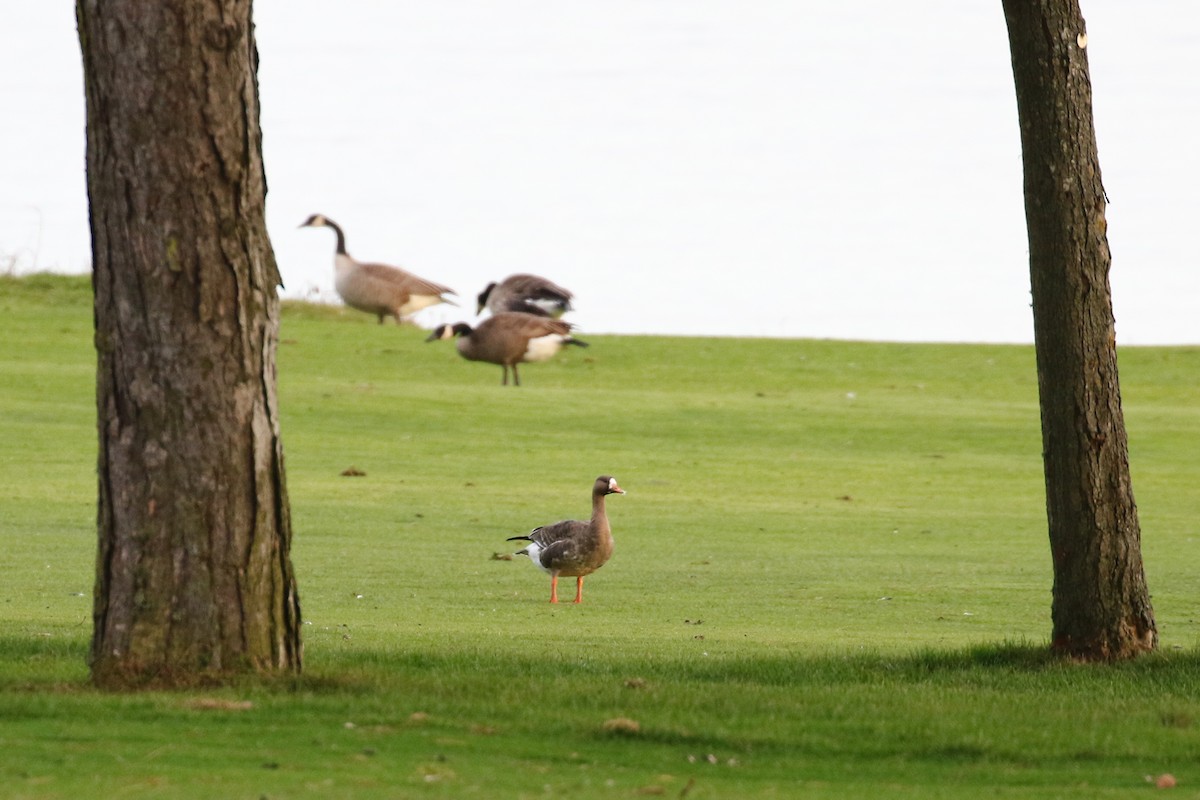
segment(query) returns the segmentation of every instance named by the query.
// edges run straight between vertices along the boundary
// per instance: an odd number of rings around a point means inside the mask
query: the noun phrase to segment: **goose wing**
[[[502,312],[491,317],[480,324],[478,330],[483,331],[495,328],[512,332],[526,339],[533,339],[553,334],[565,336],[569,335],[572,327],[569,323],[556,319],[523,312]]]
[[[411,295],[418,295],[439,296],[443,294],[456,294],[453,289],[425,279],[398,267],[376,263],[360,263],[359,272],[364,280],[401,289]]]
[[[577,520],[566,520],[533,529],[527,538],[535,542],[544,548],[548,548],[560,543],[573,541],[586,532],[588,528],[588,522]]]
[[[581,548],[581,538],[586,535],[589,527],[587,522],[576,520],[566,520],[550,525],[536,528],[527,537],[539,546],[539,562],[545,567],[570,563],[578,558]]]
[[[561,286],[540,276],[529,274],[518,274],[507,277],[502,283],[502,287],[509,295],[508,310],[522,310],[526,307],[532,307],[544,312],[556,311],[561,312],[570,310],[573,293]]]

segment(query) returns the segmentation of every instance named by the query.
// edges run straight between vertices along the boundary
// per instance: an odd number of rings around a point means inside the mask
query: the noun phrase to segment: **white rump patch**
[[[533,362],[547,360],[557,353],[561,347],[565,337],[560,334],[550,334],[529,341],[524,357],[524,361]]]
[[[517,553],[528,555],[534,565],[544,572],[550,572],[542,565],[540,555],[542,549],[540,545],[535,542],[530,542],[528,546]]]
[[[440,295],[415,295],[410,295],[410,299],[400,309],[401,316],[406,316],[415,312],[442,302],[444,301]]]

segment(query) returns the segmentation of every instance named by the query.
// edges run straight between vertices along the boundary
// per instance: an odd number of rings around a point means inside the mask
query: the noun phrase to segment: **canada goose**
[[[597,478],[592,488],[592,515],[589,521],[567,520],[536,528],[525,536],[510,537],[507,541],[527,540],[531,543],[516,554],[528,556],[533,564],[551,576],[551,603],[558,603],[557,584],[559,576],[575,576],[577,580],[576,604],[582,602],[582,588],[585,576],[597,570],[607,562],[612,555],[614,543],[605,508],[605,497],[610,494],[625,494],[614,477],[605,475]]]
[[[575,339],[569,334],[573,326],[564,321],[522,312],[502,312],[485,320],[474,328],[463,322],[439,325],[427,338],[427,342],[458,337],[456,348],[463,358],[474,361],[482,361],[501,365],[503,369],[502,385],[507,385],[509,366],[512,370],[514,385],[520,386],[517,364],[522,362],[543,361],[552,357],[564,345],[588,346],[586,342]]]
[[[478,296],[477,315],[486,307],[494,314],[510,311],[517,311],[558,318],[571,309],[572,292],[542,277],[530,274],[513,274],[498,283],[492,281]]]
[[[366,312],[376,314],[380,323],[388,316],[400,323],[401,319],[422,309],[443,302],[456,305],[443,295],[456,293],[447,287],[428,281],[399,268],[382,264],[358,262],[346,253],[344,234],[340,226],[323,215],[313,214],[300,227],[330,227],[336,233],[337,241],[334,260],[335,270],[335,289],[344,302],[350,307]]]

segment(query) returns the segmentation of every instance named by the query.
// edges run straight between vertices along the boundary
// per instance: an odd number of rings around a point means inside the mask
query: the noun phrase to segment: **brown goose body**
[[[522,312],[558,318],[571,309],[572,292],[540,276],[521,273],[508,276],[498,283],[492,281],[478,296],[477,315],[486,307],[494,314],[506,312]]]
[[[454,304],[443,295],[456,294],[452,289],[422,278],[397,267],[376,263],[359,262],[348,255],[345,248],[345,236],[339,225],[318,213],[309,217],[300,227],[328,227],[333,229],[338,237],[334,260],[335,268],[335,289],[347,306],[376,315],[381,324],[386,317],[392,317],[398,323],[404,318],[424,308],[443,302]]]
[[[577,592],[574,602],[581,603],[584,577],[596,571],[608,561],[613,552],[614,543],[605,505],[605,497],[610,494],[625,494],[613,476],[604,475],[597,478],[592,488],[592,514],[589,520],[566,520],[536,528],[526,536],[510,537],[507,541],[528,540],[530,544],[516,554],[527,555],[538,568],[551,575],[551,603],[557,603],[557,581],[560,576],[577,577]]]
[[[548,360],[565,345],[587,346],[586,342],[571,337],[572,326],[564,321],[521,312],[503,312],[487,319],[474,328],[465,323],[445,324],[438,326],[425,341],[457,338],[456,349],[464,359],[501,365],[503,369],[502,385],[508,385],[508,369],[512,369],[514,385],[521,385],[517,365],[523,362]]]

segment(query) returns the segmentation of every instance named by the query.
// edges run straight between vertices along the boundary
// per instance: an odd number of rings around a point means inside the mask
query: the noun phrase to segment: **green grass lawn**
[[[1161,653],[1127,665],[1083,667],[1048,657],[1050,580],[1034,362],[1032,347],[585,335],[593,345],[523,369],[524,387],[500,387],[500,367],[462,361],[449,344],[339,308],[288,305],[277,363],[306,650],[305,675],[209,691],[112,695],[89,689],[86,669],[95,542],[95,410],[90,287],[86,278],[36,277],[0,280],[0,475],[5,487],[0,538],[0,797],[740,798],[1121,797],[1154,788],[1146,779],[1172,772],[1185,796],[1200,796],[1200,612],[1196,592],[1200,462],[1200,348],[1129,348],[1120,352],[1123,392],[1148,577],[1161,636]],[[586,516],[594,477],[614,474],[629,494],[608,498],[617,555],[586,583],[585,604],[550,606],[548,578],[518,557],[504,539],[560,518]]]

